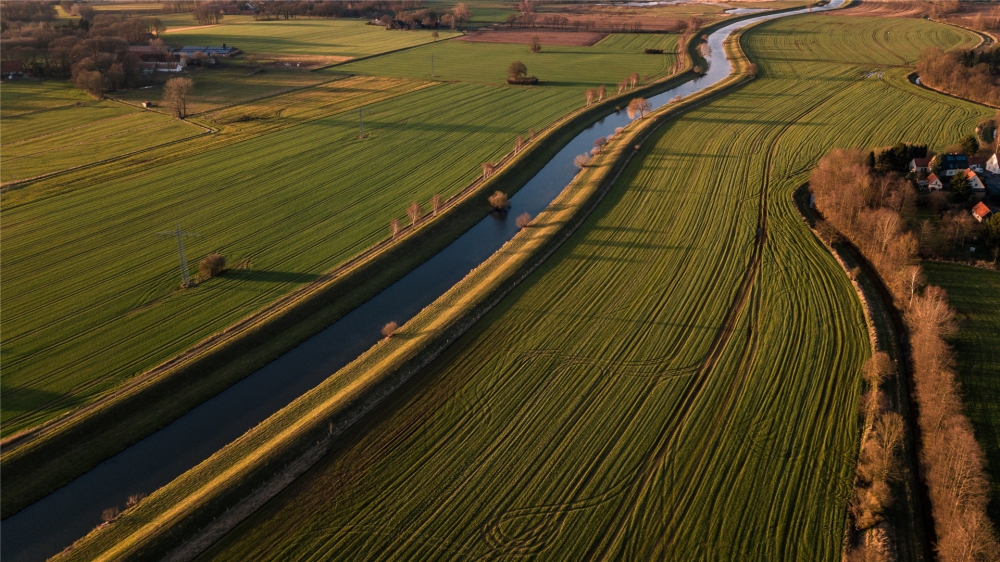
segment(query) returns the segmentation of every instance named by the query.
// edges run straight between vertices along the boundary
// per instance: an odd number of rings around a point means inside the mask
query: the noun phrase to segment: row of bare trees
[[[407,208],[406,212],[411,225],[416,225],[420,220],[426,216],[427,212],[417,201],[413,201]],[[443,200],[440,195],[436,194],[432,197],[430,204],[431,210],[431,216],[437,216],[443,208]],[[390,222],[390,231],[392,238],[395,238],[401,233],[403,226],[399,219],[392,219]]]
[[[932,47],[922,51],[917,64],[917,71],[922,83],[956,96],[995,106],[1000,105],[1000,87],[996,84],[1000,76],[991,71],[990,65],[983,63],[967,66],[960,52],[945,52],[938,48]]]
[[[835,150],[821,161],[810,177],[812,192],[825,220],[818,225],[822,236],[843,235],[862,251],[894,295],[896,307],[903,310],[910,337],[915,397],[919,406],[918,422],[924,442],[919,455],[930,496],[938,541],[936,547],[942,562],[996,559],[1000,547],[986,512],[988,483],[983,450],[974,438],[971,424],[964,414],[954,369],[954,354],[944,339],[955,331],[954,315],[943,289],[925,285],[920,266],[913,263],[917,254],[918,240],[905,218],[912,215],[916,194],[909,185],[892,175],[878,177],[866,164],[862,150]],[[873,437],[866,435],[859,471],[863,485],[851,508],[858,529],[875,522],[877,505],[885,506],[877,474],[892,475],[892,471],[878,468],[892,441],[875,419]],[[869,395],[862,407],[869,409],[880,400]]]

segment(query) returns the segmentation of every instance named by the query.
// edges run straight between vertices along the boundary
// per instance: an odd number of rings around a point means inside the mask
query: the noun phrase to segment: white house
[[[994,153],[986,163],[986,170],[994,174],[1000,174],[1000,159],[998,159],[998,154]]]
[[[932,173],[927,178],[927,187],[932,190],[942,190],[944,186],[941,180],[937,175]]]
[[[964,174],[970,185],[971,191],[976,192],[980,192],[985,191],[985,185],[974,171],[970,169],[966,169],[958,172],[957,176]]]
[[[928,172],[929,168],[930,158],[915,158],[910,161],[909,170],[912,172],[920,174]]]

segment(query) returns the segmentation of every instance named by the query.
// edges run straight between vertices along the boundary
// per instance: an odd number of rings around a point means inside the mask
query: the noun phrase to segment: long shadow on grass
[[[231,270],[222,274],[220,277],[226,279],[245,281],[277,283],[310,282],[319,278],[320,274],[284,271],[256,270]]]

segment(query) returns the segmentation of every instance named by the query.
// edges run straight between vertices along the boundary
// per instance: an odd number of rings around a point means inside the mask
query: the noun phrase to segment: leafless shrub
[[[600,137],[595,139],[593,143],[594,149],[595,154],[600,151],[607,142],[607,139],[604,137]]]
[[[226,267],[226,260],[224,256],[220,254],[214,253],[208,255],[199,262],[199,273],[202,279],[207,279],[217,275],[225,271]]]
[[[402,227],[400,221],[397,219],[392,219],[390,222],[390,229],[391,235],[394,239],[400,232]]]
[[[385,324],[381,330],[382,335],[386,338],[390,338],[397,332],[399,327],[398,323],[394,321],[391,321]]]
[[[105,523],[110,522],[115,519],[119,515],[120,511],[117,506],[106,508],[106,509],[102,511],[101,518]]]
[[[431,201],[432,211],[435,216],[438,215],[442,208],[443,203],[442,198],[438,193],[432,196]]]
[[[591,157],[587,154],[582,154],[574,157],[574,165],[579,168],[584,168],[589,164]]]
[[[593,103],[596,96],[596,91],[593,89],[587,89],[585,93],[586,102],[586,106],[589,107]]]
[[[500,191],[497,191],[487,199],[492,208],[497,211],[506,211],[509,207],[509,200],[506,194]]]
[[[607,94],[607,91],[606,86],[603,84],[597,89],[598,101],[603,101]]]
[[[517,217],[516,221],[516,225],[520,228],[525,228],[530,225],[532,218],[530,214],[525,212]]]
[[[138,493],[140,494],[134,494],[129,496],[126,503],[126,510],[135,507],[140,501],[146,497],[146,494]]]
[[[182,77],[176,77],[168,80],[163,87],[163,101],[165,105],[171,108],[176,116],[182,119],[186,117],[187,105],[187,101],[194,84],[192,78]]]
[[[493,175],[496,170],[496,166],[492,163],[486,162],[482,164],[482,170],[483,178],[487,179]]]

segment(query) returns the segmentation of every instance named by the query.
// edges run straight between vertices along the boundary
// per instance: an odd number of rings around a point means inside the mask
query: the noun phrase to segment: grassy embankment
[[[542,127],[582,104],[582,79],[569,86],[519,88],[482,84],[434,83],[358,76],[210,113],[202,120],[220,131],[167,152],[154,151],[107,166],[67,174],[8,194],[4,211],[4,272],[12,281],[6,295],[5,333],[4,430],[6,436],[88,403],[130,376],[172,356],[295,289],[327,278],[322,275],[385,237],[388,220],[399,217],[409,200],[426,204],[432,194],[451,195],[478,175],[478,164],[507,152],[517,134]],[[14,509],[159,426],[326,325],[436,251],[487,212],[485,203],[476,199],[406,247],[328,291],[307,321],[300,312],[278,336],[236,347],[226,361],[200,364],[185,371],[183,388],[167,393],[172,404],[144,404],[106,418],[89,431],[77,428],[63,439],[39,445],[49,453],[20,451],[5,456],[4,512]],[[167,243],[152,234],[178,223],[205,236],[188,244],[189,259],[217,250],[250,266],[184,291],[176,291],[175,258]],[[586,113],[537,148],[514,173],[498,176],[491,185],[513,192],[590,118]],[[368,140],[356,142],[356,108],[364,105]],[[485,46],[470,46],[467,65],[480,67]],[[623,52],[622,67],[644,55]],[[648,57],[654,73],[662,66],[659,57]],[[17,476],[22,472],[33,482],[25,488]],[[15,457],[26,470],[11,468]]]
[[[641,142],[655,124],[648,118],[628,129],[636,135],[614,141],[582,175],[523,232],[442,298],[408,323],[403,333],[376,346],[363,357],[181,478],[154,494],[149,500],[107,529],[97,531],[68,554],[70,558],[102,556],[140,558],[155,556],[202,525],[231,516],[227,508],[264,481],[270,480],[272,470],[282,470],[285,464],[300,457],[304,450],[314,449],[314,444],[348,426],[380,396],[388,393],[487,310],[563,241],[587,214],[585,210],[600,201],[621,166],[622,156],[634,153],[633,142]],[[700,103],[697,98],[685,103]]]
[[[923,262],[928,283],[943,287],[947,292],[951,306],[956,310],[960,328],[958,334],[950,340],[955,350],[958,362],[957,369],[965,412],[973,424],[977,440],[985,450],[992,487],[989,514],[995,525],[1000,525],[1000,402],[997,398],[1000,394],[1000,273],[960,265],[935,262]]]
[[[369,418],[304,477],[218,545],[207,558],[322,559],[363,552],[372,558],[527,555],[566,559],[838,559],[857,445],[859,370],[870,349],[860,309],[847,277],[801,222],[790,197],[815,162],[832,146],[872,146],[923,139],[940,148],[983,115],[977,107],[924,92],[906,82],[898,61],[913,62],[925,42],[955,46],[969,38],[918,20],[849,21],[831,15],[797,17],[766,24],[747,34],[745,44],[762,78],[674,121],[653,136],[580,230],[509,296],[431,364],[414,383]],[[873,48],[860,56],[833,47],[870,38]],[[919,555],[918,537],[901,535],[904,554]],[[423,338],[425,326],[404,326],[400,338]],[[755,228],[764,219],[766,237],[758,240]]]

